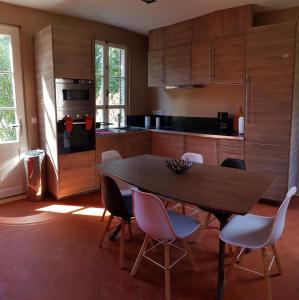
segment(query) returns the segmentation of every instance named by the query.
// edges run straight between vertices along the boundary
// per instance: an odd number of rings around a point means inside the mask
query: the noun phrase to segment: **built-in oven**
[[[93,150],[95,149],[95,90],[94,81],[90,80],[69,79],[55,78],[56,96],[57,124],[58,152],[60,154],[79,152]]]

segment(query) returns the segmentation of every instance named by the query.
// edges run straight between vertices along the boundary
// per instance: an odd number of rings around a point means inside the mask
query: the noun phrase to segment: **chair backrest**
[[[114,179],[104,174],[101,177],[101,191],[102,199],[104,206],[111,214],[111,215],[122,218],[126,220],[130,218],[131,217],[125,206],[124,201],[119,188]]]
[[[133,189],[133,209],[134,215],[139,226],[145,233],[159,240],[172,240],[176,237],[171,221],[161,200],[156,196],[152,194],[141,192]]]
[[[103,163],[106,162],[117,160],[121,160],[122,158],[119,152],[115,150],[111,150],[103,152],[102,153],[101,158]]]
[[[221,167],[225,167],[234,168],[242,170],[245,170],[246,168],[245,161],[240,159],[230,158],[225,159],[221,164]]]
[[[182,155],[181,159],[186,160],[188,160],[193,163],[197,163],[202,164],[203,162],[203,155],[198,153],[194,153],[188,152]]]
[[[276,216],[275,219],[271,233],[268,240],[266,244],[269,245],[274,244],[281,236],[284,228],[287,209],[289,205],[291,198],[296,194],[297,188],[294,186],[289,189],[285,199],[279,208]]]

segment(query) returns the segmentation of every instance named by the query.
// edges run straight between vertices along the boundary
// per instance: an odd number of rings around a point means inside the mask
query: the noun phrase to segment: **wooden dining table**
[[[99,164],[98,168],[104,172],[135,186],[144,191],[150,192],[171,199],[175,201],[194,205],[208,212],[213,213],[220,223],[220,230],[224,227],[228,221],[229,217],[234,214],[243,215],[247,214],[259,200],[263,194],[275,179],[272,175],[229,168],[213,166],[206,164],[193,164],[190,170],[186,173],[182,175],[178,175],[168,169],[164,162],[168,158],[151,155],[143,155],[125,159]],[[218,266],[218,282],[216,300],[222,299],[224,287],[224,273],[225,243],[219,239]]]

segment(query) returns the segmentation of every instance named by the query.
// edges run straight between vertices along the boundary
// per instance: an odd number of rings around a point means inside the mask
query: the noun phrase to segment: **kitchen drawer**
[[[221,164],[225,159],[230,158],[240,159],[244,160],[244,141],[228,140],[220,140],[219,143],[219,164]]]
[[[96,166],[95,163],[95,150],[86,152],[70,154],[59,156],[59,164],[60,168],[59,173],[59,198],[65,197],[71,195],[80,193],[95,189]]]

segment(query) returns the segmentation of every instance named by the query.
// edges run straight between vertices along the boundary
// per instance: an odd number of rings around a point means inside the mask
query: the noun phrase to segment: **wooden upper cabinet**
[[[164,46],[163,41],[163,36],[164,28],[158,28],[149,31],[149,50],[158,50],[163,49]]]
[[[252,26],[252,5],[244,5],[246,6],[241,6],[223,10],[217,11],[213,13],[213,17],[214,21],[213,26],[213,37],[215,38],[228,36],[232,36],[242,34],[246,34],[247,28]]]
[[[164,86],[165,83],[164,78],[164,51],[162,50],[153,50],[148,53],[148,86],[151,87],[155,87]]]
[[[66,28],[55,26],[53,26],[53,33],[54,71],[55,77],[60,78],[90,79],[94,79],[94,63],[93,59],[94,47],[94,37],[92,33],[80,31],[73,30]]]
[[[213,33],[214,27],[214,13],[209,13],[211,14],[204,15],[196,18],[192,20],[193,22],[193,42],[203,41],[210,40],[213,38],[214,32]]]
[[[165,52],[165,85],[182,85],[191,83],[191,44],[174,48],[166,49]]]
[[[212,76],[211,69],[211,63],[212,45],[211,41],[205,41],[203,42],[196,42],[192,44],[192,83],[195,84],[207,84],[211,83],[211,74]]]
[[[164,48],[171,48],[176,47],[181,45],[190,44],[192,41],[192,22],[193,21],[189,20],[188,21],[184,21],[176,24],[164,27],[163,36],[163,44]]]
[[[243,35],[239,36],[228,37],[220,38],[213,40],[212,70],[213,83],[228,84],[233,83],[244,83],[245,81],[245,39]]]
[[[278,145],[289,145],[290,141],[292,114],[293,92],[294,70],[295,56],[294,58],[296,23],[294,22],[276,24],[249,28],[247,36],[246,65],[246,69],[248,80],[247,84],[246,127],[246,140],[255,143]]]

